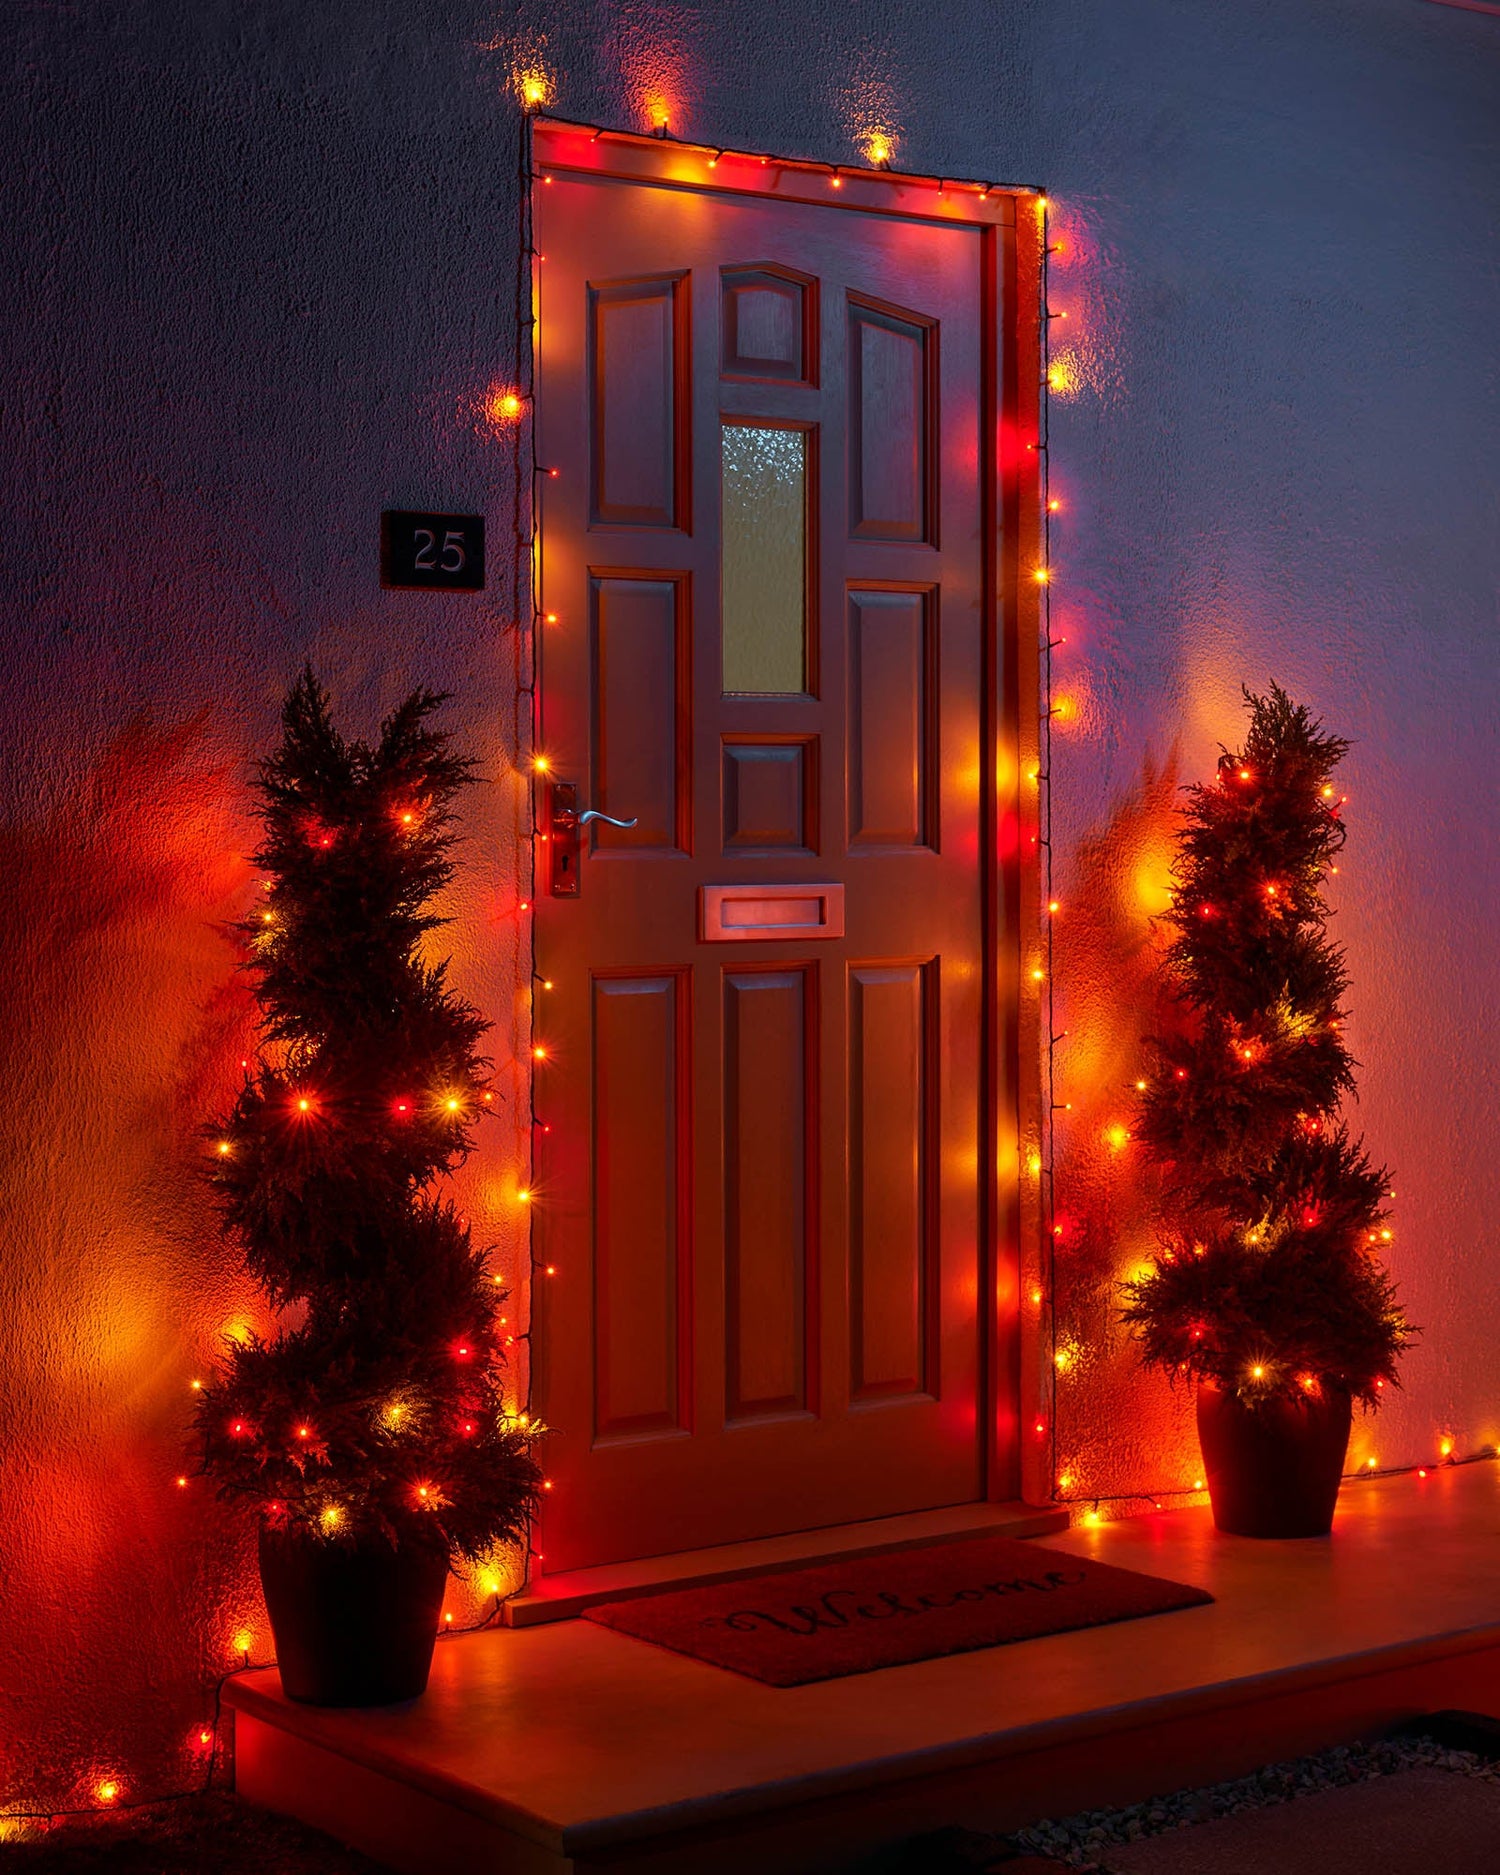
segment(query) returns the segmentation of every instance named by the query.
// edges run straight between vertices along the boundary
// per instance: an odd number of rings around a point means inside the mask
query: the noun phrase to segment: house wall
[[[1047,185],[1058,202],[1061,387],[1053,411],[1060,690],[1074,703],[1056,748],[1061,1097],[1075,1102],[1060,1136],[1060,1458],[1083,1495],[1190,1485],[1195,1453],[1184,1404],[1137,1375],[1109,1320],[1114,1285],[1150,1241],[1127,1158],[1104,1143],[1143,1026],[1149,914],[1160,906],[1174,779],[1202,774],[1239,725],[1238,686],[1279,680],[1355,739],[1338,923],[1354,978],[1352,1038],[1365,1070],[1358,1122],[1396,1173],[1400,1226],[1390,1258],[1423,1337],[1403,1394],[1354,1445],[1391,1463],[1500,1438],[1492,1327],[1500,1307],[1487,1049],[1495,982],[1483,914],[1493,895],[1500,176],[1493,119],[1500,21],[1415,0],[950,0],[949,5],[568,0],[485,9],[444,1],[82,4],[8,10],[7,175],[24,178],[25,203],[0,224],[16,363],[7,379],[6,627],[0,659],[8,1119],[0,1177],[0,1579],[6,1583],[0,1795],[12,1804],[85,1802],[105,1775],[140,1795],[190,1779],[212,1677],[269,1644],[245,1530],[178,1485],[191,1380],[224,1334],[266,1320],[252,1289],[215,1247],[195,1130],[234,1085],[250,1015],[222,927],[248,903],[246,777],[291,675],[310,656],[359,730],[419,680],[453,690],[451,721],[483,761],[451,933],[460,987],[492,1013],[502,1065],[524,1046],[514,595],[505,571],[513,436],[486,418],[486,392],[509,376],[517,255],[515,67],[539,61],[557,80],[559,113],[640,128],[664,105],[675,131],[711,142],[849,161],[866,127],[896,136],[903,167]],[[402,504],[487,512],[500,576],[477,598],[382,593],[375,572],[378,511]],[[520,1084],[461,1186],[478,1228],[517,1264]]]

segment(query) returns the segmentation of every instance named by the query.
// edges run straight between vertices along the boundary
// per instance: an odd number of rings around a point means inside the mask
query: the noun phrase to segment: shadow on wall
[[[1103,825],[1080,838],[1066,875],[1072,881],[1059,913],[1055,1021],[1064,1038],[1056,1046],[1056,1098],[1072,1108],[1059,1116],[1055,1170],[1058,1490],[1069,1499],[1192,1487],[1198,1460],[1190,1397],[1141,1372],[1130,1335],[1118,1324],[1119,1287],[1154,1253],[1152,1200],[1135,1163],[1129,1132],[1143,1036],[1156,1029],[1162,1005],[1155,979],[1159,947],[1154,920],[1166,909],[1177,812],[1179,757],[1175,744],[1162,764],[1146,751],[1139,780],[1115,805]]]
[[[194,1477],[183,1487],[191,1379],[223,1334],[263,1325],[252,1287],[219,1243],[209,1190],[195,1174],[205,1151],[202,1122],[231,1095],[254,1015],[227,923],[243,913],[250,884],[236,775],[212,753],[209,718],[203,714],[166,729],[137,718],[112,740],[53,811],[0,829],[6,892],[0,903],[0,970],[11,994],[0,1046],[8,1110],[0,1188],[0,1421],[7,1428],[5,1514],[0,1521],[0,1571],[8,1605],[0,1661],[14,1762],[0,1765],[0,1802],[91,1803],[102,1778],[150,1776],[158,1787],[202,1775],[197,1719],[204,1685],[232,1665],[236,1635],[268,1651],[249,1545]]]

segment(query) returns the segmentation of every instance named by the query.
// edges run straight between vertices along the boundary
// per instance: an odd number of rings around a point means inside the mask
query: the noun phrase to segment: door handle
[[[547,816],[550,854],[549,891],[552,896],[578,897],[580,886],[581,831],[588,823],[596,821],[623,829],[635,827],[639,817],[620,818],[592,808],[579,809],[576,783],[555,781],[549,784]]]

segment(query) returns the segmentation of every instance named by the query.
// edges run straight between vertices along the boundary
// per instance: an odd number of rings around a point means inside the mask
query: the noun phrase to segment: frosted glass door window
[[[804,430],[725,423],[722,428],[722,687],[725,694],[801,694],[806,690],[807,512],[808,433]]]

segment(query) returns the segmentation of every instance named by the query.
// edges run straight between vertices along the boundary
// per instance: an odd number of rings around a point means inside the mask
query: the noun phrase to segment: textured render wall
[[[291,673],[310,654],[363,728],[413,680],[455,688],[454,720],[488,765],[454,913],[460,984],[496,1017],[496,1056],[509,1061],[525,1014],[517,963],[514,651],[504,577],[479,599],[381,594],[372,540],[382,505],[484,507],[503,575],[510,441],[484,424],[483,395],[509,359],[515,266],[514,112],[502,89],[512,54],[539,53],[558,77],[561,113],[641,126],[660,103],[683,135],[849,161],[862,125],[896,133],[904,166],[1046,184],[1059,201],[1068,378],[1054,414],[1062,689],[1078,704],[1057,751],[1064,1097],[1075,1100],[1060,1170],[1062,1329],[1077,1358],[1058,1400],[1063,1458],[1086,1492],[1189,1482],[1193,1444],[1181,1407],[1135,1373],[1107,1326],[1113,1285],[1148,1241],[1127,1167],[1102,1141],[1144,1020],[1133,1003],[1162,879],[1173,775],[1201,774],[1238,725],[1237,684],[1279,678],[1358,739],[1341,895],[1366,1093],[1358,1118],[1398,1174],[1397,1273],[1428,1338],[1367,1448],[1392,1461],[1500,1436],[1500,1384],[1488,1328],[1500,1307],[1487,1038],[1495,991],[1483,912],[1492,899],[1497,440],[1497,22],[1413,0],[1017,0],[944,6],[573,0],[553,7],[84,5],[8,16],[8,168],[29,198],[0,231],[13,298],[3,664],[7,1115],[0,1179],[0,1577],[6,1582],[0,1794],[60,1803],[119,1771],[132,1791],[171,1784],[239,1629],[266,1644],[245,1534],[175,1484],[188,1380],[227,1326],[258,1319],[253,1293],[213,1250],[193,1129],[233,1084],[248,1013],[218,926],[247,902],[245,775]],[[503,1117],[463,1184],[476,1221],[513,1262],[517,1135]]]

